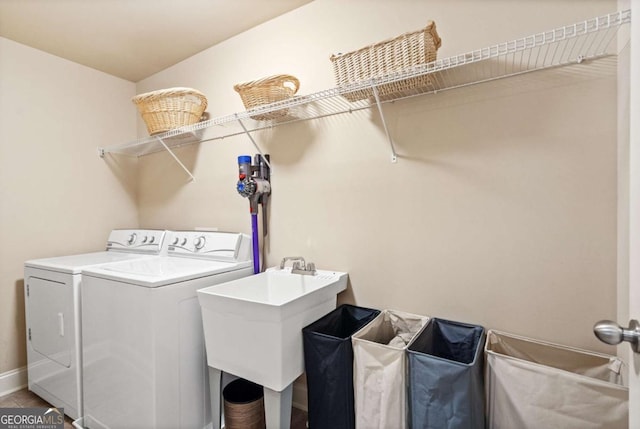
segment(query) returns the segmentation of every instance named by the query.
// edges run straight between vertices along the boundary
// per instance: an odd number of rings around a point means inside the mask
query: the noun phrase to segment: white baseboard
[[[294,407],[302,410],[308,412],[307,391],[307,385],[303,381],[299,380],[294,382],[292,396],[292,404]]]
[[[27,367],[22,367],[2,373],[0,373],[0,397],[4,396],[19,390],[27,386],[28,381],[27,374]]]

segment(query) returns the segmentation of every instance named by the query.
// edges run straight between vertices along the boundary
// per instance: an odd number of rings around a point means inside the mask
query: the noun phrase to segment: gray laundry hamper
[[[530,429],[551,428],[574,429],[626,429],[628,425],[628,389],[622,385],[621,371],[622,361],[616,357],[490,330],[485,344],[486,364],[486,383],[488,429]]]
[[[432,318],[423,331],[412,341],[407,350],[408,362],[408,396],[410,428],[417,429],[484,429],[485,425],[484,412],[485,405],[484,386],[484,359],[483,350],[485,339],[484,327],[436,318]]]
[[[383,310],[378,316],[352,336],[352,342],[354,358],[354,395],[356,422],[356,429],[403,429],[407,427],[406,387],[406,348],[411,341],[428,323],[430,317],[390,310]]]

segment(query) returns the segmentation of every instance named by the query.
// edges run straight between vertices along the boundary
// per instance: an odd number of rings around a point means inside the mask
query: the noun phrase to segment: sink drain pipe
[[[270,178],[269,155],[264,155],[256,154],[252,165],[252,156],[244,155],[238,157],[238,162],[239,172],[237,186],[237,190],[240,195],[249,199],[252,228],[252,246],[254,274],[261,273],[258,219],[259,206],[262,205],[263,231],[263,237],[267,236],[267,207],[269,196],[271,192]]]

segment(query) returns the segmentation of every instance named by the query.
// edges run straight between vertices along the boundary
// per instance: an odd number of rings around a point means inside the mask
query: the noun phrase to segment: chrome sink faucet
[[[280,264],[280,269],[284,269],[286,261],[292,261],[292,268],[291,273],[295,274],[306,275],[315,275],[316,273],[315,264],[312,262],[306,263],[303,257],[284,257]]]

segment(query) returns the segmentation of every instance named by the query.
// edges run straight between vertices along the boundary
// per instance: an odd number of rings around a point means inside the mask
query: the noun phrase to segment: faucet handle
[[[292,256],[288,257],[284,257],[281,261],[280,265],[280,269],[284,269],[286,261],[290,260],[293,261],[302,261],[303,267],[304,269],[305,265],[305,261],[303,257],[297,256],[290,257]]]
[[[313,262],[310,262],[306,264],[306,271],[307,271],[311,272],[314,276],[316,274],[316,270],[315,265]]]

